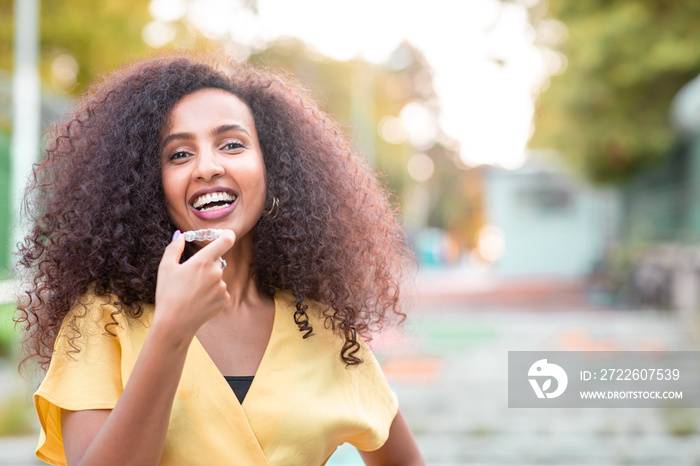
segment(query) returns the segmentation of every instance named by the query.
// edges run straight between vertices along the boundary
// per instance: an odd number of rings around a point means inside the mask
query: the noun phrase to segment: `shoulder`
[[[341,351],[346,342],[344,336],[334,325],[334,310],[331,306],[306,298],[303,303],[308,320],[313,330],[312,336],[303,340],[305,344],[314,347],[323,354],[337,362],[342,363],[342,367],[349,368],[341,361]],[[297,307],[296,300],[291,292],[284,290],[276,290],[275,295],[276,305],[281,307],[284,316],[289,318],[293,323],[293,317]],[[356,333],[357,351],[356,356],[363,360],[362,367],[366,363],[377,363],[370,348],[360,335]],[[358,366],[349,366],[350,369]]]
[[[78,298],[64,319],[55,345],[56,349],[60,348],[78,351],[83,347],[101,340],[122,339],[124,334],[132,330],[135,326],[146,327],[150,316],[150,307],[146,306],[142,322],[128,318],[121,308],[117,297],[113,295],[104,295],[88,292]]]
[[[304,299],[300,306],[304,311],[313,330],[314,336],[322,336],[323,339],[329,339],[334,340],[342,338],[334,332],[332,322],[333,309],[329,306],[310,299]],[[275,290],[275,299],[276,305],[281,307],[283,314],[293,319],[296,312],[299,308],[297,305],[297,300],[291,292],[284,290]]]
[[[88,292],[77,299],[66,316],[65,321],[81,321],[87,326],[104,322],[111,315],[118,311],[118,304],[116,298],[110,295],[99,295],[92,292]]]

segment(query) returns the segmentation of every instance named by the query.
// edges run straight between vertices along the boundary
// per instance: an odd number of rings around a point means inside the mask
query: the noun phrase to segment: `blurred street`
[[[389,334],[374,342],[374,348],[400,401],[402,411],[411,426],[428,465],[700,465],[700,410],[626,409],[508,409],[507,404],[507,352],[515,350],[698,350],[697,327],[688,325],[674,313],[665,311],[597,309],[587,305],[582,287],[566,281],[533,280],[501,283],[471,280],[468,287],[456,274],[446,273],[421,276],[419,287],[423,297],[411,316],[402,334]],[[362,464],[351,449],[342,448],[328,464]]]
[[[441,466],[454,465],[700,465],[700,418],[698,410],[630,409],[508,409],[507,404],[507,351],[514,350],[698,350],[697,328],[684,322],[673,312],[647,310],[597,309],[586,304],[583,288],[574,282],[550,279],[500,282],[454,270],[421,273],[418,283],[418,302],[401,332],[390,331],[375,339],[372,344],[392,386],[398,395],[402,411],[410,424],[428,464]],[[36,439],[35,435],[17,438],[0,438],[0,465],[39,464],[32,456]],[[359,455],[347,445],[340,448],[327,464],[332,465],[362,465]],[[3,388],[13,384],[13,367],[1,366]]]

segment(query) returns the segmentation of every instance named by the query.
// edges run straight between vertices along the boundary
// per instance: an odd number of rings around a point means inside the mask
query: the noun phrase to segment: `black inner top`
[[[239,401],[239,403],[242,403],[252,383],[254,376],[224,376],[224,377],[232,389]]]

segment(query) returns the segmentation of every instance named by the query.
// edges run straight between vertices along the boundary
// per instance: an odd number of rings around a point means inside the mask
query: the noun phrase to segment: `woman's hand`
[[[226,229],[219,237],[201,249],[181,265],[179,262],[185,246],[185,238],[181,235],[167,246],[159,265],[156,290],[156,308],[153,320],[153,326],[166,326],[173,335],[180,338],[188,344],[190,340],[204,323],[223,310],[230,301],[230,296],[223,278],[223,268],[220,259],[222,255],[232,247],[235,242],[235,233]]]
[[[220,257],[234,245],[235,237],[233,232],[225,231],[221,236],[203,248],[183,264],[178,264],[186,242],[181,235],[166,248],[159,267],[156,294],[156,307],[151,328],[122,394],[113,410],[61,411],[62,435],[68,465],[155,465],[160,462],[175,394],[179,382],[191,339],[202,324],[225,308],[230,298],[223,280]]]

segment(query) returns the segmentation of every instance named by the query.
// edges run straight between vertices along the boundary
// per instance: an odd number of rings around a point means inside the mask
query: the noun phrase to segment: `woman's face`
[[[265,203],[265,168],[253,118],[248,106],[233,94],[219,89],[203,89],[186,96],[179,101],[170,113],[167,127],[163,137],[162,170],[162,180],[168,215],[177,228],[183,231],[208,228],[229,229],[235,231],[238,242],[252,231],[260,217]]]

